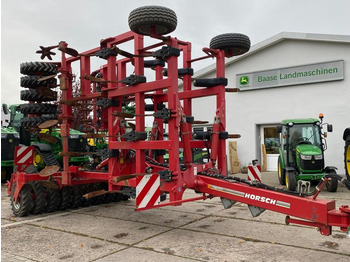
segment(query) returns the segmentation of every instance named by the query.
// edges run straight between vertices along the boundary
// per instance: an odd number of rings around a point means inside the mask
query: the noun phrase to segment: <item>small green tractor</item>
[[[344,157],[345,173],[348,180],[350,181],[350,128],[347,128],[344,130],[343,139],[345,141],[344,152]]]
[[[20,139],[19,134],[15,128],[11,127],[1,127],[1,182],[5,182],[10,179],[12,172],[13,174],[14,162],[14,157],[15,147],[19,145],[20,141]]]
[[[287,189],[291,191],[300,191],[302,186],[306,185],[302,182],[306,182],[309,187],[310,182],[318,182],[327,174],[336,174],[336,167],[329,166],[325,167],[324,152],[327,148],[326,139],[328,132],[332,132],[332,125],[328,124],[322,123],[323,118],[323,114],[321,114],[319,119],[312,118],[302,119],[291,119],[283,120],[281,124],[277,127],[277,131],[281,134],[281,145],[279,149],[278,168],[278,178],[281,185],[286,185]],[[336,192],[338,185],[338,181],[336,178],[332,178],[326,183],[326,187],[329,192]],[[327,132],[321,132],[325,124],[327,127]]]

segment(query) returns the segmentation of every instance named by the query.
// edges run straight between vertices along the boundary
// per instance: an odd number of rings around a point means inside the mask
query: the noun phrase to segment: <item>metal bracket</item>
[[[100,99],[96,102],[96,104],[99,108],[100,107],[107,108],[112,106],[116,106],[116,107],[120,105],[119,100],[104,98]]]
[[[121,80],[121,82],[127,85],[132,86],[138,84],[147,82],[146,81],[146,77],[141,75],[130,75],[130,76],[125,78]]]
[[[106,59],[111,56],[117,56],[118,54],[115,49],[112,49],[110,48],[105,47],[101,49],[94,54],[96,56],[100,58]]]
[[[172,56],[176,56],[176,57],[180,56],[180,49],[169,46],[163,46],[161,49],[154,52],[153,52],[152,56],[158,59],[160,59],[166,61],[166,58]]]
[[[168,182],[172,180],[172,171],[171,171],[167,169],[165,170],[161,170],[157,172],[159,175],[161,180],[165,180],[163,181]]]
[[[121,136],[128,141],[134,141],[134,142],[136,141],[143,140],[147,139],[147,132],[140,132],[130,131],[132,132],[125,133],[125,134]]]
[[[157,111],[153,114],[155,118],[158,118],[163,120],[165,124],[166,123],[167,123],[169,119],[170,118],[172,113],[170,109],[164,108],[161,110]]]

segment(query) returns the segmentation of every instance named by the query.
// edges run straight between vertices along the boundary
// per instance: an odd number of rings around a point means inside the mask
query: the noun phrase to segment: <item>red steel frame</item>
[[[133,65],[135,75],[144,75],[144,59],[142,55],[148,54],[156,48],[165,45],[180,49],[182,53],[183,68],[191,68],[192,62],[211,57],[216,58],[216,78],[225,78],[225,59],[223,51],[218,50],[202,49],[208,54],[204,57],[192,60],[191,53],[191,43],[182,41],[171,37],[151,36],[159,42],[150,46],[144,47],[144,37],[132,32],[128,32],[118,36],[105,39],[101,41],[101,46],[82,53],[77,57],[67,57],[63,51],[59,69],[62,94],[61,134],[63,141],[63,171],[54,174],[53,177],[60,187],[102,181],[108,182],[110,191],[119,191],[122,186],[136,187],[136,178],[115,182],[116,177],[133,174],[144,174],[147,167],[152,167],[152,173],[167,169],[172,171],[172,181],[161,181],[160,190],[169,194],[169,201],[152,207],[144,208],[140,210],[171,205],[179,205],[186,202],[215,197],[216,196],[241,202],[288,215],[286,222],[311,226],[319,228],[320,232],[325,235],[331,234],[331,226],[338,226],[345,232],[350,224],[350,210],[349,206],[343,206],[336,210],[335,201],[331,200],[321,200],[310,197],[299,197],[258,188],[241,183],[233,183],[220,179],[199,174],[200,172],[214,168],[218,169],[221,175],[227,176],[226,155],[226,143],[224,139],[219,139],[219,132],[226,130],[225,103],[225,86],[221,85],[209,88],[202,88],[192,89],[192,80],[190,75],[184,75],[182,90],[179,89],[178,78],[179,58],[175,56],[170,56],[166,58],[168,73],[167,79],[162,76],[163,66],[155,66],[155,80],[150,82],[142,83],[132,86],[127,86],[119,81],[126,77],[127,65]],[[72,105],[68,102],[86,100],[94,102],[100,97],[106,97],[120,101],[119,106],[112,106],[102,111],[102,118],[108,121],[102,123],[102,128],[107,129],[109,136],[109,150],[117,150],[119,154],[108,159],[100,165],[108,165],[108,172],[101,172],[99,167],[94,171],[86,171],[79,167],[68,165],[68,142],[69,132],[72,120]],[[192,139],[192,124],[182,120],[184,116],[192,116],[192,100],[198,97],[216,96],[216,114],[212,128],[212,133],[210,143],[210,162],[205,164],[192,164],[192,148],[206,148],[205,142]],[[151,134],[158,134],[147,141],[141,141],[131,142],[121,138],[125,131],[124,119],[112,114],[122,111],[122,100],[135,101],[135,132],[145,131],[145,98],[151,98],[155,106],[159,103],[167,103],[167,108],[171,110],[172,116],[168,122],[168,139],[164,141],[163,119],[155,119]],[[135,57],[117,59],[116,55],[108,57],[105,65],[98,70],[103,74],[103,78],[114,82],[109,82],[100,93],[96,93],[96,84],[92,84],[92,92],[90,80],[81,79],[81,96],[72,98],[72,62],[80,62],[80,76],[92,75],[90,56],[103,47],[111,48],[127,42],[133,42]],[[155,150],[164,149],[169,152],[169,167],[164,167],[146,161],[145,150]],[[35,174],[26,174],[22,172],[16,172],[12,177],[8,188],[10,193],[12,183],[16,180],[17,184],[15,195],[16,200],[21,187],[27,182],[47,179]],[[183,199],[183,193],[188,188],[201,192],[202,196],[191,199]],[[180,148],[183,149],[186,171],[181,170],[179,158]],[[136,151],[133,157],[127,156],[131,149]],[[97,125],[95,105],[93,125]],[[162,162],[164,157],[158,156],[156,160]],[[299,217],[303,220],[289,218],[289,216]]]

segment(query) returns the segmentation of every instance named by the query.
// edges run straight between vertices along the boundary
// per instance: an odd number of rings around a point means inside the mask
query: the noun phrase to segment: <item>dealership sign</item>
[[[321,63],[298,66],[262,71],[239,74],[236,75],[236,84],[240,89],[241,91],[265,88],[277,87],[313,83],[330,81],[343,80],[344,78],[344,60],[334,61]]]

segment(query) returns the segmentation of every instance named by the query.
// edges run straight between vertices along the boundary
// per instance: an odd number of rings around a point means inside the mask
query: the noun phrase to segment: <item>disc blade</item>
[[[42,177],[47,177],[52,175],[57,172],[58,172],[59,168],[59,166],[55,165],[53,166],[47,166],[42,170],[38,174]]]
[[[195,120],[194,119],[193,124],[206,124],[210,122],[208,121]]]
[[[58,124],[59,122],[59,120],[55,119],[51,119],[53,120],[49,120],[44,122],[39,125],[38,124],[38,128],[42,129],[46,129],[54,126]]]
[[[85,74],[83,78],[92,82],[107,83],[107,80],[106,80],[102,78],[97,78],[87,74]]]
[[[40,133],[37,135],[39,139],[47,142],[50,143],[54,144],[58,142],[58,139],[55,137],[49,134],[44,133]]]

